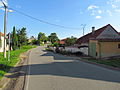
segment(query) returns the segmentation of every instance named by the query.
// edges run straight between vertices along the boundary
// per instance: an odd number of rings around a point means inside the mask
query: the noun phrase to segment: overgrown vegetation
[[[56,33],[51,33],[48,37],[48,42],[49,40],[52,44],[59,40],[59,39]]]
[[[45,45],[43,44],[47,42],[47,38],[45,34],[45,33],[40,32],[38,35],[38,45]]]
[[[77,39],[78,38],[72,36],[68,38],[65,40],[65,46],[69,46],[74,45]]]
[[[3,58],[3,53],[0,53],[0,80],[4,75],[4,74],[8,72],[12,66],[13,67],[19,60],[19,57],[20,53],[26,52],[28,50],[32,48],[35,48],[37,46],[22,46],[21,49],[18,49],[14,51],[11,51],[11,57],[9,62],[7,58],[5,58],[7,59]]]
[[[12,42],[11,43],[13,50],[20,49],[23,45],[27,45],[28,41],[27,42],[27,37],[26,28],[24,27],[18,30],[15,28],[15,27],[14,25],[13,30],[11,34],[11,40]]]

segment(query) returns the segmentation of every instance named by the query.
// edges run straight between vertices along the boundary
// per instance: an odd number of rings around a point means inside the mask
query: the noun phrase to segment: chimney
[[[96,27],[92,27],[92,34],[94,34],[95,28]]]

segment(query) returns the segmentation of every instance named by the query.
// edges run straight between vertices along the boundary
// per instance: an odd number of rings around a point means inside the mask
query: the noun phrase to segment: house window
[[[118,44],[118,48],[120,49],[120,44]]]

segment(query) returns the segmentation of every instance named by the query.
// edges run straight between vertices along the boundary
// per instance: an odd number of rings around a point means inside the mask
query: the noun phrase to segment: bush
[[[75,54],[76,56],[80,56],[84,54],[81,52],[76,52],[71,54]]]

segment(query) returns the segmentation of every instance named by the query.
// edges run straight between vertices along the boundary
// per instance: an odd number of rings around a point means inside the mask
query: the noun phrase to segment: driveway
[[[74,59],[74,58],[61,55],[46,51],[45,52],[45,48],[40,46],[32,50],[29,56],[29,65],[27,66],[28,68],[28,74],[26,82],[26,90],[120,90],[120,72],[104,68],[94,65],[90,64],[80,61]]]

